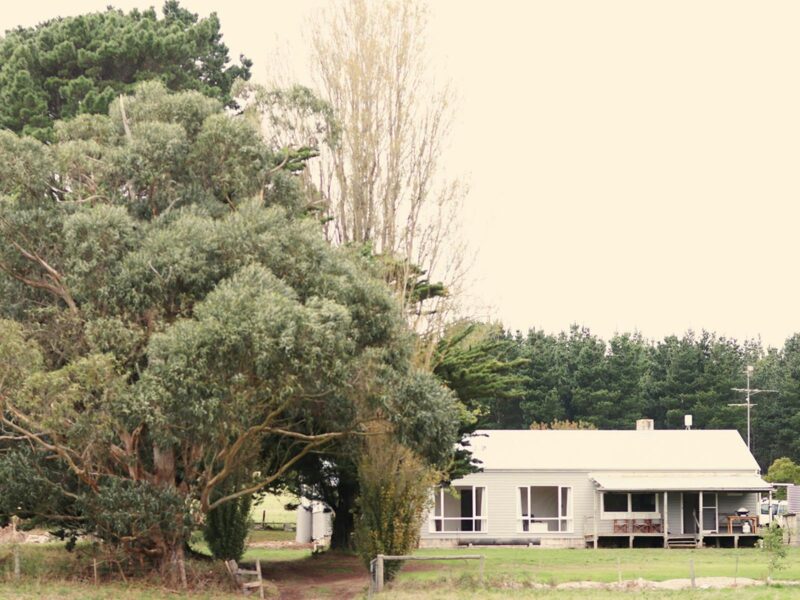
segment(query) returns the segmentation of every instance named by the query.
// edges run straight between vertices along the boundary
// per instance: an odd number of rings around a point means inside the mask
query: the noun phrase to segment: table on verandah
[[[734,522],[738,522],[742,523],[746,522],[750,522],[751,528],[751,532],[755,532],[758,525],[758,517],[754,516],[726,515],[727,523],[727,529],[729,534],[733,534],[733,528]]]

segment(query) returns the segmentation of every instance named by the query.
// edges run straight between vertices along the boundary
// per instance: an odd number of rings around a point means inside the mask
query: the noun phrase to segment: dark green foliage
[[[453,389],[476,418],[478,427],[527,429],[531,424],[564,421],[584,422],[601,429],[632,429],[638,418],[653,418],[657,428],[684,428],[684,415],[693,414],[695,429],[737,429],[746,438],[746,411],[727,404],[743,401],[744,395],[731,389],[745,387],[745,366],[754,365],[751,387],[778,390],[774,393],[755,396],[752,423],[752,449],[763,471],[779,457],[800,461],[800,441],[796,433],[800,428],[800,334],[788,338],[783,348],[763,350],[758,342],[740,342],[704,331],[650,341],[637,334],[618,334],[606,342],[585,328],[574,326],[568,331],[555,335],[532,330],[526,335],[497,334],[480,343],[466,336],[462,342],[457,334],[443,341],[436,373]],[[446,345],[455,339],[454,349]]]
[[[251,523],[250,519],[251,495],[246,495],[221,505],[207,513],[203,534],[214,557],[221,560],[240,560],[244,553]]]
[[[71,516],[82,519],[86,530],[174,575],[190,525],[233,499],[222,495],[234,482],[253,493],[273,483],[301,458],[326,452],[376,413],[394,414],[417,405],[430,419],[417,422],[412,409],[394,424],[434,462],[444,461],[456,431],[451,395],[430,381],[410,380],[413,341],[390,291],[369,260],[346,248],[332,248],[304,207],[306,196],[280,150],[269,145],[245,116],[226,113],[220,102],[196,92],[169,93],[161,83],[144,82],[133,95],[113,101],[108,116],[83,115],[55,125],[56,141],[48,144],[0,131],[0,234],[7,243],[0,245],[0,288],[12,301],[0,303],[0,471],[0,502],[21,502],[4,508],[64,525]],[[31,447],[42,454],[25,458],[21,451]],[[12,472],[24,457],[23,476]],[[422,425],[437,439],[424,440]],[[55,472],[38,469],[40,459]]]
[[[32,28],[19,28],[8,32],[0,41],[0,127],[46,140],[52,139],[54,121],[82,114],[105,114],[112,101],[121,93],[130,93],[137,82],[151,79],[160,81],[171,90],[193,90],[231,105],[231,86],[236,78],[249,79],[252,62],[241,56],[241,65],[229,65],[228,48],[221,42],[220,23],[215,13],[203,19],[181,7],[176,0],[168,0],[163,6],[163,18],[159,19],[153,9],[127,13],[110,8],[104,12],[51,20]]]
[[[78,501],[81,511],[91,525],[91,531],[101,539],[130,550],[158,551],[173,546],[186,538],[191,530],[191,523],[185,497],[171,487],[154,485],[148,482],[109,478],[102,483],[97,493],[83,492]]]
[[[518,408],[520,399],[524,397],[526,384],[528,380],[523,371],[530,361],[520,355],[520,349],[513,339],[505,335],[501,327],[473,322],[462,322],[452,327],[436,348],[433,371],[457,396],[474,418],[473,422],[464,425],[495,428],[512,427],[521,420]]]
[[[81,515],[81,508],[73,497],[65,495],[62,491],[67,490],[74,494],[79,491],[79,484],[74,475],[51,460],[46,460],[44,453],[36,452],[29,447],[17,446],[0,453],[0,523],[14,515],[33,523],[50,525],[57,524],[68,530],[84,530],[84,519]]]
[[[457,450],[446,474],[446,479],[455,479],[479,469],[480,465],[473,462],[469,450],[469,433],[478,428],[516,428],[521,421],[520,401],[524,398],[525,388],[528,378],[524,371],[530,360],[521,356],[521,350],[517,341],[505,334],[500,326],[467,321],[454,324],[436,347],[433,362],[433,373],[454,392],[461,405],[459,428],[464,448]]]

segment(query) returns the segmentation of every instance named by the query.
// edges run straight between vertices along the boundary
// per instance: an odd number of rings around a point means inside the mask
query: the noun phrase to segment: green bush
[[[430,491],[437,479],[437,474],[410,450],[387,435],[368,438],[363,455],[358,466],[360,486],[360,495],[356,503],[355,545],[367,568],[372,559],[378,554],[397,555],[407,554],[417,547],[425,507],[430,497]],[[385,580],[392,580],[401,566],[398,561],[386,561],[384,569]]]
[[[251,496],[247,495],[225,503],[210,511],[207,515],[203,535],[214,557],[223,560],[240,560],[244,553],[249,532],[250,520]]]

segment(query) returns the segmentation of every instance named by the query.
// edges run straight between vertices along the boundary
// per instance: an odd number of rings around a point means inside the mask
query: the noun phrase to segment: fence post
[[[14,579],[17,580],[20,578],[21,572],[20,566],[19,545],[18,543],[15,543],[12,548],[13,556],[13,561]]]
[[[689,562],[690,567],[691,587],[694,588],[696,587],[695,574],[694,562],[691,558]]]
[[[370,573],[368,592],[368,599],[371,599],[375,591],[375,579],[376,563],[376,559],[374,558],[370,561],[369,568],[369,575]]]
[[[384,584],[384,554],[378,554],[376,558],[377,558],[376,567],[376,592],[382,592]]]
[[[482,554],[480,560],[480,568],[479,572],[480,582],[482,585],[484,582],[484,574],[485,558]]]
[[[737,585],[738,573],[739,561],[739,557],[737,554],[735,564],[734,587],[735,586]]]
[[[621,565],[621,561],[619,557],[617,557],[617,564],[618,578],[618,582],[619,586],[622,586],[622,578]]]

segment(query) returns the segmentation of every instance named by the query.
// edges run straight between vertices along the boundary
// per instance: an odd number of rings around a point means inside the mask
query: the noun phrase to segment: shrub
[[[250,520],[251,496],[247,495],[225,503],[210,511],[207,515],[203,535],[214,557],[221,560],[240,560],[244,553],[249,532]]]
[[[767,553],[769,570],[768,578],[771,579],[774,571],[779,570],[785,567],[784,560],[787,554],[787,549],[783,539],[783,530],[773,522],[764,532],[762,536],[762,550]]]
[[[430,497],[430,490],[437,480],[437,473],[410,450],[396,441],[389,435],[368,437],[358,468],[360,495],[356,503],[355,545],[366,566],[377,554],[399,555],[406,554],[417,547],[424,511]],[[401,566],[398,561],[387,561],[384,572],[386,580],[392,580]]]

